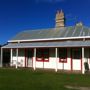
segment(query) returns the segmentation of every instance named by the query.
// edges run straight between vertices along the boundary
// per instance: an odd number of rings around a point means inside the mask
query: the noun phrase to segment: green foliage
[[[50,71],[41,71],[43,70],[34,71],[30,69],[16,69],[18,70],[14,69],[0,69],[0,90],[71,90],[64,87],[67,85],[78,86],[88,86],[89,88],[90,84],[90,77],[89,75],[75,74],[58,73],[57,73]]]
[[[87,73],[89,70],[89,66],[87,62],[85,62],[84,65],[85,69],[85,73]]]

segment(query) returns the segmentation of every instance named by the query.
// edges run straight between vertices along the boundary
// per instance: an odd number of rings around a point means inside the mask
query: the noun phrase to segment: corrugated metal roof
[[[3,48],[39,48],[43,47],[41,48],[50,47],[90,47],[90,41],[65,41],[61,42],[39,42],[25,43],[18,43],[14,44],[16,43],[13,44],[11,43],[2,47]]]
[[[75,37],[86,36],[90,36],[90,28],[82,26],[76,26],[72,27],[67,27],[61,28],[56,30],[55,28],[50,29],[38,30],[29,30],[21,32],[11,39],[11,41],[14,40],[23,40],[38,39],[45,39],[56,38],[60,38]]]

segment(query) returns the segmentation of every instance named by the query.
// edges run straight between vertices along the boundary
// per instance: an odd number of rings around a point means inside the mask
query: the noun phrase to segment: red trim
[[[71,53],[70,52],[71,57],[71,72],[72,70],[72,47],[70,51]]]

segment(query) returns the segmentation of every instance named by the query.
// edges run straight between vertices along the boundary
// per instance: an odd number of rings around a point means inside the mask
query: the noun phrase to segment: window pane
[[[37,60],[43,60],[42,57],[42,50],[41,49],[37,49],[36,54]]]
[[[13,49],[13,56],[16,56],[16,49]]]
[[[59,56],[60,62],[66,62],[67,60],[67,49],[65,48],[60,48],[59,51]]]
[[[24,56],[25,54],[25,53],[24,49],[19,49],[18,52],[19,57],[20,56]]]
[[[37,59],[37,61],[41,61],[40,60],[44,61],[48,61],[49,59],[49,49],[37,49],[37,55],[36,53]]]
[[[43,49],[43,57],[44,61],[48,61],[49,59],[49,49]]]
[[[28,49],[27,52],[27,56],[29,57],[33,57],[33,50],[32,49]]]
[[[72,49],[72,58],[75,59],[81,59],[81,49]]]

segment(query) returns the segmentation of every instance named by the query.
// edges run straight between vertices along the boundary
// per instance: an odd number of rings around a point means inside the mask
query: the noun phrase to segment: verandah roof
[[[64,41],[60,42],[39,42],[25,43],[10,43],[2,47],[3,48],[41,48],[54,47],[90,47],[90,41]]]

